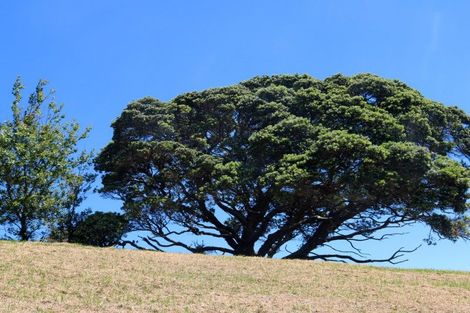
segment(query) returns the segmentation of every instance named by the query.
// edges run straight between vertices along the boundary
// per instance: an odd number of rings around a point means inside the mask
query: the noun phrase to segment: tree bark
[[[20,229],[18,234],[20,238],[21,241],[28,241],[30,238],[30,236],[28,232],[27,220],[26,217],[22,216],[20,218]]]

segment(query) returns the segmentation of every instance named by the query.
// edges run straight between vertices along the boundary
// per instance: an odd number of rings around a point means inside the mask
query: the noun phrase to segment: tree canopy
[[[11,107],[12,113],[12,118],[0,124],[0,224],[6,224],[8,234],[23,240],[34,239],[37,232],[55,221],[62,212],[71,206],[75,207],[84,197],[79,193],[73,192],[74,187],[80,189],[84,181],[89,179],[82,170],[91,166],[92,155],[85,151],[79,152],[77,146],[78,142],[87,137],[88,130],[81,132],[77,122],[64,122],[64,116],[62,112],[62,106],[55,103],[52,90],[48,94],[45,90],[46,82],[40,80],[37,86],[35,92],[30,95],[27,105],[22,107],[22,98],[21,93],[24,88],[19,77],[15,83],[13,89],[14,100]]]
[[[383,231],[414,223],[425,223],[437,236],[448,239],[469,238],[468,206],[470,178],[467,162],[470,155],[470,117],[462,110],[430,100],[398,80],[388,80],[368,73],[350,77],[336,75],[320,81],[307,75],[281,75],[256,77],[233,86],[183,94],[166,103],[149,97],[132,102],[112,125],[114,132],[113,138],[96,159],[96,168],[102,172],[103,193],[123,200],[123,208],[130,219],[134,230],[144,230],[151,235],[141,237],[146,246],[158,250],[176,246],[192,252],[218,252],[239,255],[272,257],[281,252],[285,258],[367,261],[397,261],[404,250],[395,251],[389,258],[376,260],[367,259],[357,251],[351,254],[336,251],[326,254],[317,252],[319,247],[328,247],[337,241],[347,241],[354,249],[356,242],[385,238]],[[187,233],[215,239],[206,244],[202,241],[187,242]]]

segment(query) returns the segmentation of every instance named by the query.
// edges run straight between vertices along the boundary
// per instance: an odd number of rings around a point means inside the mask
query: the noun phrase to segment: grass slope
[[[272,260],[256,258],[204,256],[95,248],[64,244],[21,243],[0,241],[0,312],[245,312],[470,312],[470,272],[460,272],[394,270],[372,267],[290,260]]]

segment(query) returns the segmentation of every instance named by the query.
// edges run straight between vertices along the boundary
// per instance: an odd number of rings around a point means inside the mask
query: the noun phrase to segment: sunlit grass
[[[470,272],[383,269],[375,267],[292,260],[273,260],[257,258],[194,255],[93,248],[67,244],[0,242],[0,312],[328,312],[470,312]]]

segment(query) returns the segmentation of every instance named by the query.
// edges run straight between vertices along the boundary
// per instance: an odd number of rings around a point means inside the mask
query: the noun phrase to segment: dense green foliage
[[[82,172],[76,170],[89,166],[92,158],[91,154],[86,152],[78,153],[77,148],[78,142],[87,136],[88,131],[80,133],[78,124],[64,122],[64,116],[61,112],[62,107],[54,102],[52,92],[46,96],[44,88],[46,84],[43,80],[39,82],[34,93],[30,97],[27,105],[22,109],[21,104],[21,91],[24,87],[18,78],[13,89],[14,100],[12,106],[12,119],[0,124],[0,224],[5,224],[10,235],[25,240],[33,239],[38,231],[55,222],[60,215],[77,201],[74,188],[81,186],[86,178]]]
[[[145,244],[159,250],[176,245],[193,252],[217,251],[243,255],[273,256],[290,241],[288,258],[348,259],[361,262],[370,260],[339,253],[317,254],[315,250],[337,241],[347,241],[353,245],[357,241],[375,239],[378,232],[417,222],[428,224],[435,235],[453,240],[469,236],[468,206],[470,173],[465,163],[470,155],[470,117],[458,108],[445,106],[425,98],[417,91],[396,80],[388,80],[367,73],[350,77],[336,75],[321,81],[306,75],[286,75],[257,77],[233,86],[183,94],[166,103],[152,98],[144,98],[130,104],[113,124],[114,134],[112,142],[102,151],[97,160],[97,169],[103,172],[103,192],[123,200],[125,211],[132,220],[133,229],[149,231],[152,235],[144,238]],[[221,244],[206,246],[203,242],[191,243],[179,238],[187,233],[217,238]],[[393,261],[402,254],[398,251],[385,261]]]
[[[75,230],[70,239],[71,242],[102,247],[108,247],[113,246],[119,243],[121,238],[127,230],[128,221],[122,214],[107,212],[109,213],[96,212],[85,217],[82,221],[78,222]]]
[[[73,242],[75,233],[77,229],[79,224],[83,221],[92,213],[91,209],[81,210],[83,211],[78,211],[76,207],[69,207],[61,211],[56,218],[52,222],[49,226],[49,234],[47,240],[53,242]]]

